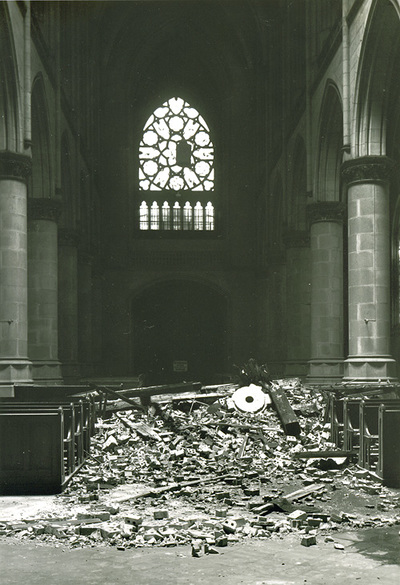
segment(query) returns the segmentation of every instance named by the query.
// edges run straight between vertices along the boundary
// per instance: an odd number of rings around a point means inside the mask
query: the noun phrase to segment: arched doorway
[[[225,297],[211,288],[194,282],[186,281],[170,281],[147,289],[134,299],[132,309],[133,331],[133,365],[135,374],[145,374],[146,384],[170,383],[184,381],[200,381],[204,384],[217,382],[226,368],[226,337],[227,305]]]

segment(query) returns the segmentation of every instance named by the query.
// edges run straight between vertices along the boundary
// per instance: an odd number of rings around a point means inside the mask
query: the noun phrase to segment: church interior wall
[[[2,42],[3,67],[7,72],[18,129],[15,140],[9,131],[7,149],[32,156],[34,186],[28,182],[28,197],[51,199],[60,209],[29,217],[28,246],[30,349],[26,359],[59,363],[64,378],[105,374],[137,375],[131,339],[126,339],[126,319],[130,319],[132,299],[156,279],[161,287],[174,280],[219,286],[229,300],[226,322],[229,339],[222,371],[252,355],[284,374],[306,377],[315,357],[313,351],[330,353],[337,344],[338,331],[331,339],[330,350],[322,343],[326,326],[316,312],[315,296],[324,290],[319,275],[324,255],[332,253],[344,283],[333,273],[331,281],[344,288],[341,307],[343,360],[347,360],[347,276],[347,244],[368,240],[353,232],[347,239],[347,217],[335,216],[315,216],[316,203],[347,203],[347,190],[355,197],[354,174],[341,181],[341,163],[366,154],[398,158],[399,110],[394,67],[400,48],[393,42],[399,30],[398,3],[345,2],[345,21],[340,17],[341,2],[331,2],[329,14],[307,4],[304,14],[287,13],[285,0],[270,8],[259,2],[237,2],[232,12],[216,3],[209,14],[200,3],[181,11],[179,3],[170,2],[166,12],[136,2],[83,4],[75,14],[72,3],[46,9],[46,3],[33,3],[31,53],[24,53],[24,26],[31,4],[11,2],[1,7],[10,42]],[[172,96],[182,96],[205,117],[215,144],[215,189],[210,197],[215,203],[217,230],[198,238],[190,234],[143,233],[138,229],[140,200],[138,148],[145,123],[155,108]],[[382,197],[387,197],[390,241],[382,234],[383,254],[368,250],[369,257],[385,264],[386,309],[383,322],[389,321],[390,353],[398,354],[399,341],[396,257],[398,181],[394,177]],[[58,259],[48,259],[51,275],[40,262],[40,250],[58,239]],[[268,63],[290,30],[299,53],[282,51],[273,63]],[[340,35],[346,25],[349,33],[349,80],[343,78],[344,51]],[[345,125],[349,114],[350,150],[333,126]],[[379,324],[372,336],[374,347],[386,347]],[[42,278],[42,292],[51,290],[52,300],[46,307],[40,298]],[[341,306],[336,293],[326,301],[331,309]],[[32,130],[32,147],[21,142],[28,128]],[[43,343],[44,321],[53,328]],[[376,34],[390,22],[387,39]],[[343,251],[336,238],[343,228]],[[101,31],[101,35],[89,42],[92,31]],[[321,336],[321,343],[313,344],[314,332]],[[389,99],[381,98],[382,82]],[[58,273],[58,287],[55,295],[54,276]],[[327,240],[336,250],[324,249]],[[364,185],[365,198],[373,196]],[[45,312],[33,326],[42,308]],[[125,5],[127,18],[119,10]]]

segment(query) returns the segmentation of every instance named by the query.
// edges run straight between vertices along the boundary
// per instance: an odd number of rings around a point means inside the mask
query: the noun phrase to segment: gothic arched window
[[[212,195],[214,188],[214,148],[207,123],[197,110],[184,100],[178,97],[173,97],[166,101],[152,113],[144,126],[142,138],[139,147],[139,189],[140,193],[139,218],[139,230],[178,231],[214,231],[215,227],[214,207]]]

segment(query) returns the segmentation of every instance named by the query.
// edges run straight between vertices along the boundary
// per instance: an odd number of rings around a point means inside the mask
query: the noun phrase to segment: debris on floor
[[[290,533],[298,534],[300,545],[309,546],[318,543],[318,535],[334,543],[332,535],[344,525],[348,528],[400,524],[400,493],[383,486],[377,477],[356,465],[352,457],[341,452],[336,456],[327,425],[323,423],[324,395],[317,390],[304,387],[298,379],[273,380],[273,389],[290,404],[286,423],[296,423],[291,432],[282,422],[282,413],[277,412],[265,388],[258,386],[256,377],[247,376],[247,387],[228,385],[221,389],[219,397],[211,401],[203,400],[200,392],[188,398],[168,399],[142,410],[134,408],[111,412],[96,422],[97,432],[93,438],[90,456],[64,492],[57,497],[63,511],[62,515],[51,513],[43,516],[0,521],[0,536],[58,543],[74,547],[83,547],[101,543],[123,549],[135,547],[191,545],[193,557],[218,553],[218,549],[247,538],[281,538]]]

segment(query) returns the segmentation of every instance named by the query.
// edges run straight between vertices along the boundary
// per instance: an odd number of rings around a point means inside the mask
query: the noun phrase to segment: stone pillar
[[[79,325],[78,330],[78,352],[81,371],[81,376],[88,377],[92,374],[93,365],[92,344],[92,257],[87,253],[80,251],[78,261],[78,321]]]
[[[28,301],[27,272],[27,194],[26,179],[31,171],[31,158],[10,152],[0,152],[0,159],[0,386],[16,382],[32,382],[31,363],[28,358],[28,318],[27,305]]]
[[[28,205],[28,352],[33,365],[33,379],[38,382],[44,383],[48,382],[61,383],[61,372],[58,357],[58,262],[57,221],[60,211],[60,200],[36,198],[28,198]]]
[[[342,167],[343,176],[348,186],[348,276],[349,302],[349,355],[345,364],[345,381],[364,381],[362,382],[393,379],[395,375],[395,362],[390,354],[390,226],[389,203],[389,181],[393,165],[387,157],[368,156],[348,161]]]
[[[78,380],[80,376],[78,364],[78,302],[77,281],[78,277],[77,268],[77,257],[78,235],[76,231],[71,229],[60,229],[58,235],[59,246],[58,251],[59,264],[58,268],[59,332],[59,356],[62,366],[62,374],[65,382],[74,382]]]
[[[309,363],[308,381],[313,384],[342,381],[343,373],[344,352],[343,305],[343,222],[345,207],[341,202],[327,201],[312,204],[308,206],[308,215],[310,223],[311,251],[311,359]]]
[[[286,303],[287,358],[285,368],[285,376],[305,377],[308,372],[308,362],[310,355],[310,269],[310,242],[308,233],[304,231],[291,231],[286,233],[284,240],[286,247],[286,290],[287,294]]]

